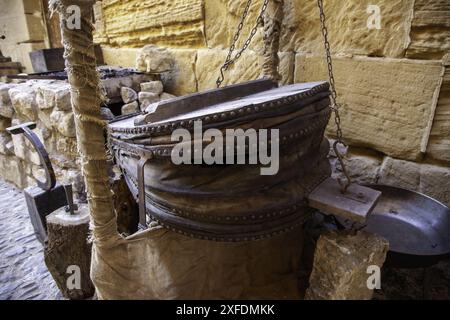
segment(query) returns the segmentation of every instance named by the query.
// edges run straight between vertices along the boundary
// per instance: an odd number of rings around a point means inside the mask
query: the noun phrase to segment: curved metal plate
[[[425,195],[408,190],[395,187],[380,185],[368,185],[368,187],[381,191],[382,195],[367,222],[366,230],[380,235],[388,240],[390,244],[390,251],[398,253],[421,256],[433,256],[442,255],[450,253],[450,208],[439,202]]]

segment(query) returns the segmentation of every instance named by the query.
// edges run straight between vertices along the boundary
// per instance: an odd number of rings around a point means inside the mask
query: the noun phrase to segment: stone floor
[[[62,297],[53,279],[48,271],[44,262],[43,248],[34,235],[22,191],[5,182],[0,179],[0,288],[0,300],[40,300],[61,299]]]

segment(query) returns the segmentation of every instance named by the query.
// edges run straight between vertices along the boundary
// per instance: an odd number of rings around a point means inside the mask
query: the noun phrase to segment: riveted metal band
[[[329,87],[328,83],[323,83],[309,90],[265,103],[256,103],[250,106],[246,106],[238,109],[218,114],[213,114],[207,115],[193,119],[176,121],[162,124],[155,124],[133,127],[115,127],[113,122],[110,123],[109,130],[112,135],[119,133],[131,135],[161,135],[169,133],[176,129],[181,128],[192,129],[194,126],[194,121],[202,121],[204,125],[213,124],[219,122],[238,121],[242,121],[246,115],[257,115],[266,112],[279,112],[281,106],[288,111],[290,106],[302,102],[306,105],[315,100],[319,100],[329,96]]]

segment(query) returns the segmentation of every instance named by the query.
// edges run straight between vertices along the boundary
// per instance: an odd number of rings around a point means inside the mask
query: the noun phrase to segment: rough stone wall
[[[72,110],[69,84],[65,81],[55,80],[30,80],[17,83],[0,83],[0,176],[6,180],[13,183],[20,188],[36,185],[36,179],[43,179],[44,171],[40,165],[40,159],[27,139],[22,135],[11,136],[5,129],[11,126],[32,121],[37,123],[37,127],[34,131],[43,143],[50,156],[58,183],[71,183],[74,188],[74,195],[80,200],[85,200],[84,180],[81,174],[77,148],[74,119]],[[109,101],[121,101],[121,87],[129,87],[138,90],[140,83],[151,79],[146,75],[130,75],[130,76],[106,79],[101,81],[102,90]],[[112,116],[110,110],[108,115]]]
[[[34,131],[41,139],[50,155],[57,179],[62,183],[73,182],[75,194],[79,196],[84,192],[83,181],[79,169],[75,136],[75,130],[71,108],[69,85],[65,81],[43,80],[18,83],[0,83],[0,120],[2,124],[0,128],[0,171],[3,178],[22,188],[36,184],[35,179],[42,179],[44,172],[41,168],[39,158],[29,142],[21,135],[12,136],[4,130],[9,126],[32,121],[37,123],[37,127]]]
[[[350,145],[349,162],[362,158],[362,164],[357,164],[352,173],[365,181],[396,184],[396,179],[410,181],[404,186],[430,194],[449,204],[450,184],[450,98],[450,67],[447,55],[450,51],[450,3],[446,0],[354,0],[342,1],[324,0],[331,46],[334,58],[337,87],[342,105],[343,134]],[[225,57],[246,2],[235,0],[216,0],[162,1],[139,1],[139,6],[133,5],[136,1],[115,1],[98,2],[96,7],[97,39],[102,44],[105,61],[111,65],[134,66],[138,47],[154,43],[168,48],[176,62],[175,70],[163,78],[168,92],[180,95],[214,87],[219,68]],[[283,84],[327,79],[317,2],[308,0],[284,0],[284,18],[279,56]],[[261,70],[262,31],[260,27],[249,49],[225,76],[224,84],[228,84],[258,78]],[[237,47],[241,47],[256,19],[262,0],[253,2]],[[368,5],[379,5],[382,29],[368,29],[368,21],[373,14]],[[150,17],[158,17],[161,25],[174,27],[156,30],[149,25]],[[130,27],[118,28],[127,21],[143,28],[137,29]],[[189,36],[183,37],[177,28],[181,25]],[[331,121],[328,133],[331,138],[335,129]],[[353,150],[358,150],[358,156],[353,157]],[[121,22],[114,18],[123,17]]]
[[[33,70],[29,56],[29,52],[40,49],[46,48],[45,40],[46,34],[44,23],[42,18],[41,5],[41,0],[0,0],[0,35],[6,37],[0,41],[0,49],[4,56],[11,57],[13,61],[20,62],[24,68],[23,72],[31,73]]]

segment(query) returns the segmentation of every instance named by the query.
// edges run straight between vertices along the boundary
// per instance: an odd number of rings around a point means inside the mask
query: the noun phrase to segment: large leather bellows
[[[330,168],[327,158],[329,148],[328,141],[324,137],[324,131],[330,116],[330,105],[328,83],[324,82],[291,85],[279,88],[269,80],[258,80],[250,82],[169,100],[149,107],[150,112],[122,117],[110,123],[108,127],[109,145],[117,163],[123,171],[127,184],[141,206],[141,224],[145,226],[152,220],[182,234],[203,239],[219,241],[250,241],[272,236],[293,229],[304,221],[310,211],[305,198],[314,188],[330,175]],[[212,128],[225,132],[229,129],[254,129],[258,133],[265,129],[269,130],[278,129],[278,139],[269,141],[270,146],[276,142],[279,146],[278,172],[273,175],[261,175],[261,164],[174,164],[172,152],[179,141],[172,141],[172,133],[178,129],[185,129],[194,136],[194,127],[200,120],[202,133]],[[248,140],[243,151],[236,146],[235,153],[245,153],[248,159],[251,150]],[[212,140],[201,136],[201,146],[208,146]]]

